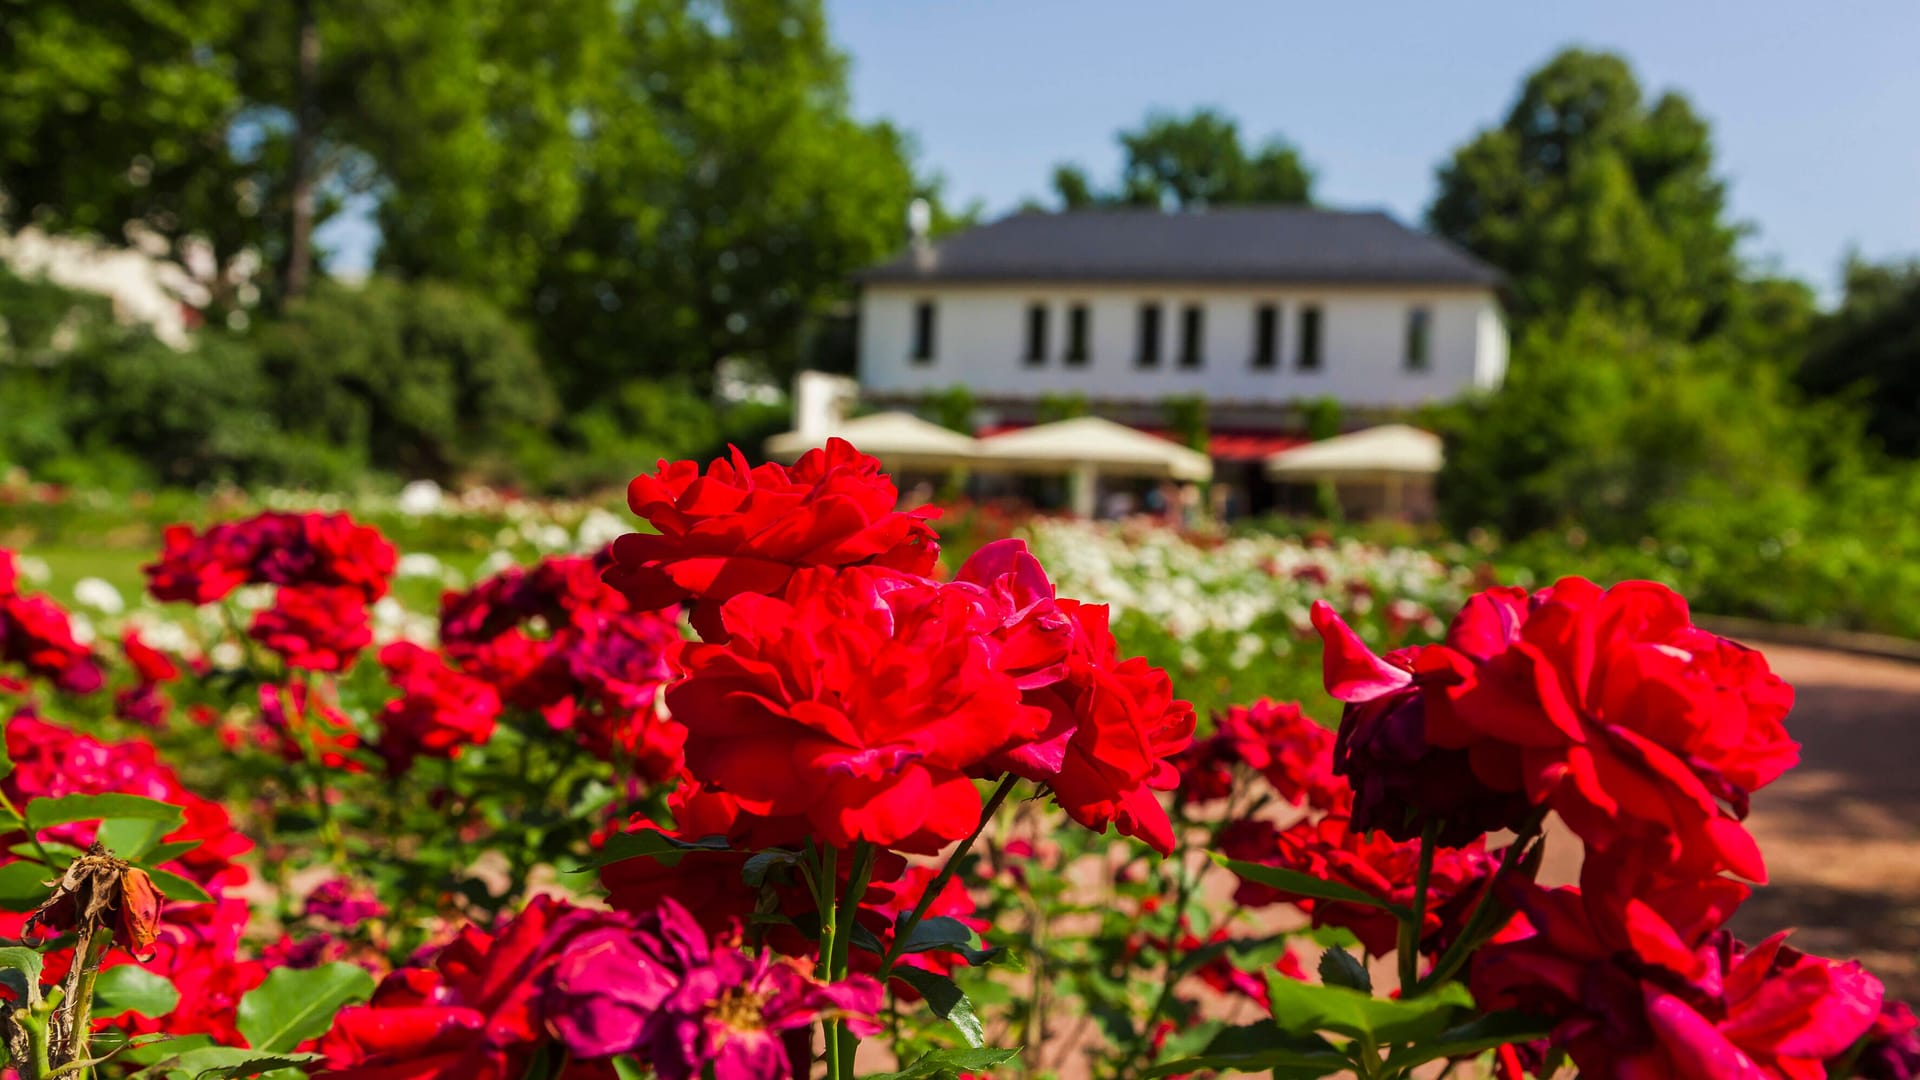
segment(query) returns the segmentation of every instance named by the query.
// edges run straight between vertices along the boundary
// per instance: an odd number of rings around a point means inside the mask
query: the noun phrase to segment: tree
[[[1864,262],[1851,257],[1845,271],[1845,293],[1841,307],[1815,330],[1813,344],[1798,374],[1799,383],[1813,394],[1857,398],[1866,410],[1868,432],[1878,438],[1887,452],[1904,457],[1920,457],[1920,261],[1879,265]]]
[[[1310,203],[1313,174],[1292,144],[1276,136],[1251,151],[1243,144],[1237,122],[1218,110],[1203,108],[1183,117],[1168,113],[1151,113],[1140,127],[1117,135],[1124,153],[1123,173],[1113,193],[1097,194],[1082,168],[1064,164],[1054,170],[1053,185],[1062,205],[1070,210],[1107,202],[1175,209],[1191,209],[1249,203],[1300,204]]]
[[[1725,220],[1725,186],[1714,173],[1709,128],[1683,97],[1669,92],[1647,105],[1631,68],[1617,55],[1568,49],[1528,76],[1502,124],[1475,135],[1440,169],[1438,195],[1427,213],[1433,229],[1508,273],[1517,320],[1564,319],[1584,304],[1644,323],[1657,332],[1694,340],[1720,328],[1734,303],[1741,269],[1734,250],[1741,229]]]
[[[189,236],[199,235],[224,256],[254,240],[257,197],[228,140],[229,127],[243,105],[238,64],[228,44],[240,30],[247,7],[245,0],[172,0],[79,7],[61,0],[8,0],[0,14],[0,223],[0,227],[40,226],[100,233],[112,242],[126,242],[129,222],[170,243],[177,256]]]
[[[861,123],[848,115],[844,58],[830,45],[819,0],[732,0],[695,8],[668,0],[623,5],[614,74],[575,125],[593,136],[580,150],[580,206],[564,236],[539,262],[530,305],[547,356],[570,403],[589,400],[610,382],[639,375],[686,375],[703,386],[721,357],[753,358],[775,373],[793,368],[810,318],[850,288],[848,277],[902,245],[907,204],[925,190],[912,173],[905,137],[890,125]]]

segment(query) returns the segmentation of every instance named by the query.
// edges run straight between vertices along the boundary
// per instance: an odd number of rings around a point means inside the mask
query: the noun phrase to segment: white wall
[[[1401,407],[1449,398],[1475,386],[1496,386],[1505,367],[1506,337],[1493,295],[1483,290],[1430,288],[1164,288],[1125,286],[955,286],[920,288],[889,285],[866,288],[861,301],[859,357],[861,383],[871,393],[918,394],[964,383],[980,398],[1032,398],[1047,393],[1080,393],[1095,401],[1152,401],[1169,395],[1203,393],[1214,403],[1283,404],[1330,395],[1350,406]],[[1252,368],[1256,308],[1266,302],[1280,306],[1278,363],[1271,369]],[[1417,305],[1432,312],[1428,370],[1412,372],[1404,366],[1407,314]],[[1158,368],[1137,367],[1139,306],[1147,301],[1160,302],[1162,344]],[[1191,302],[1203,306],[1205,347],[1202,367],[1190,370],[1179,365],[1182,310]],[[1321,360],[1317,372],[1297,368],[1299,311],[1310,304],[1321,308]],[[1084,302],[1090,311],[1090,356],[1082,368],[1065,365],[1069,308]],[[931,299],[936,309],[933,359],[917,364],[911,356],[915,304]],[[1047,303],[1049,355],[1038,367],[1025,363],[1028,306]]]

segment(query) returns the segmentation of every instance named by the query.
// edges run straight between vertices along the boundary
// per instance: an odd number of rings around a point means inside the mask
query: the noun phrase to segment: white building
[[[1205,395],[1217,421],[1259,429],[1285,428],[1293,405],[1328,397],[1361,414],[1396,411],[1498,384],[1506,365],[1507,341],[1496,295],[1498,272],[1439,239],[1408,228],[1385,215],[1284,207],[1248,207],[1184,213],[1131,209],[1019,214],[910,251],[862,275],[858,367],[864,393],[877,399],[910,399],[961,384],[987,405],[1015,407],[1046,395],[1081,394],[1099,411],[1127,411],[1176,395]]]

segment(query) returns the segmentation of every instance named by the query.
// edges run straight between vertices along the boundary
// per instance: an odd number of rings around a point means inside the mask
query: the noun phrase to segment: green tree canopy
[[[1799,382],[1812,393],[1858,400],[1867,413],[1867,431],[1879,439],[1886,452],[1904,457],[1920,457],[1920,261],[1873,264],[1853,258],[1846,268],[1844,297],[1841,306],[1816,329],[1813,343],[1799,372]]]
[[[1685,98],[1669,92],[1648,103],[1629,64],[1616,55],[1569,48],[1527,77],[1503,122],[1472,137],[1439,171],[1439,191],[1428,213],[1432,228],[1508,273],[1518,320],[1563,319],[1585,305],[1644,323],[1658,333],[1691,340],[1719,329],[1734,305],[1741,269],[1734,250],[1741,230],[1726,220],[1724,183],[1714,174],[1709,129]]]
[[[1117,135],[1125,156],[1121,176],[1112,192],[1098,193],[1084,171],[1074,165],[1057,166],[1053,176],[1054,191],[1066,209],[1102,204],[1124,204],[1180,209],[1252,203],[1304,204],[1310,202],[1314,175],[1295,147],[1279,136],[1251,149],[1243,142],[1237,121],[1217,110],[1203,107],[1184,117],[1169,113],[1151,113],[1140,127]]]

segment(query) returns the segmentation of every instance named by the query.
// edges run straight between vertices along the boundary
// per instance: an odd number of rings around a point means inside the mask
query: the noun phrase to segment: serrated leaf
[[[689,851],[730,851],[725,836],[711,836],[692,841],[684,841],[653,829],[615,834],[604,845],[579,865],[566,869],[563,873],[574,874],[596,871],[610,864],[640,857],[652,858],[666,866],[674,866]]]
[[[1403,1047],[1388,1056],[1388,1065],[1397,1068],[1411,1068],[1431,1060],[1475,1055],[1509,1043],[1521,1044],[1547,1039],[1552,1025],[1548,1022],[1523,1014],[1509,1011],[1487,1015],[1443,1031],[1414,1045]]]
[[[984,1048],[984,1028],[966,996],[950,978],[910,966],[900,966],[892,969],[891,976],[905,982],[921,994],[931,1011],[954,1026],[969,1046],[975,1048]]]
[[[366,970],[352,964],[333,963],[302,970],[283,968],[274,970],[261,985],[245,995],[238,1008],[237,1028],[254,1050],[266,1053],[290,1052],[305,1040],[319,1036],[328,1029],[337,1010],[350,1003],[363,1001],[373,992],[373,978]]]
[[[1271,973],[1267,979],[1273,1019],[1285,1032],[1302,1036],[1325,1031],[1373,1041],[1377,1044],[1429,1038],[1443,1030],[1458,1008],[1472,1005],[1471,997],[1459,983],[1447,983],[1432,993],[1408,1000],[1385,999],[1339,985],[1312,985]]]
[[[1412,919],[1411,911],[1400,905],[1396,905],[1351,886],[1325,880],[1294,870],[1227,858],[1216,853],[1213,857],[1214,861],[1244,879],[1301,897],[1365,905],[1393,913],[1397,918]]]
[[[1303,1035],[1286,1032],[1271,1020],[1223,1030],[1196,1056],[1156,1064],[1144,1074],[1147,1078],[1207,1071],[1259,1072],[1273,1070],[1277,1075],[1306,1077],[1328,1075],[1351,1068],[1347,1058],[1336,1048],[1318,1035]]]
[[[168,979],[135,965],[122,965],[102,970],[96,979],[94,1014],[107,1017],[130,1011],[151,1018],[159,1018],[173,1011],[179,1001],[178,991]]]
[[[900,1071],[870,1075],[865,1080],[931,1080],[938,1077],[977,1072],[1004,1064],[1018,1056],[1020,1049],[978,1047],[961,1049],[941,1049],[924,1054]]]
[[[185,819],[182,808],[154,799],[124,794],[77,794],[54,798],[36,798],[27,803],[23,811],[27,825],[36,832],[52,826],[76,822],[122,818],[129,819],[150,819],[167,823],[163,833],[179,828]]]
[[[1343,949],[1330,947],[1323,952],[1318,963],[1318,971],[1324,984],[1345,987],[1371,995],[1373,989],[1370,975],[1365,966],[1350,953]]]
[[[856,921],[852,924],[850,940],[852,946],[878,956],[885,956],[885,947],[873,933],[863,925]]]
[[[190,880],[170,872],[151,868],[144,868],[155,886],[161,891],[167,900],[185,903],[211,903],[213,898],[200,886]]]

